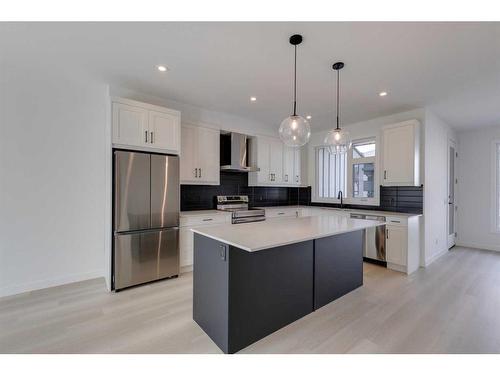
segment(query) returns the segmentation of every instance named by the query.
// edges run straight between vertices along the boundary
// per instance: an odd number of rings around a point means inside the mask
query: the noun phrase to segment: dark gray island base
[[[238,248],[196,233],[194,239],[193,314],[193,318],[224,353],[234,353],[359,287],[363,285],[363,263],[362,250],[364,229],[328,237],[252,252]]]

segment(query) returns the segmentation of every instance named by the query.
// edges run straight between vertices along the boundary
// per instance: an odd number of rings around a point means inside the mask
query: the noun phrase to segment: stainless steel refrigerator
[[[113,224],[114,228],[113,245],[113,282],[114,290],[118,290],[128,287],[164,278],[175,276],[179,274],[179,248],[178,244],[179,206],[179,158],[174,156],[114,150],[114,208]]]

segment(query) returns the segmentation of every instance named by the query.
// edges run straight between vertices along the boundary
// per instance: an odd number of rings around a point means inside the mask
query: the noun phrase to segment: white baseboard
[[[490,250],[495,251],[499,251],[500,253],[500,245],[497,246],[493,245],[488,245],[475,243],[469,242],[457,241],[456,246],[472,248],[477,249]]]
[[[448,249],[443,249],[445,250],[442,250],[428,259],[425,259],[425,267],[429,266],[429,265],[442,256],[448,253]]]
[[[13,295],[47,288],[86,280],[104,277],[104,270],[99,270],[95,271],[76,274],[72,274],[59,277],[51,279],[40,280],[28,283],[14,285],[10,285],[5,287],[0,288],[0,297],[12,296]]]
[[[180,267],[180,272],[181,274],[191,272],[193,271],[193,265],[187,265],[189,266],[184,266]]]

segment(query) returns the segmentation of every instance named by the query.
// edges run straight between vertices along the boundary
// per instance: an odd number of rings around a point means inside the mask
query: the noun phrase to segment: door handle
[[[224,245],[220,245],[219,255],[222,260],[225,261],[226,261],[226,246]]]
[[[200,167],[199,169],[199,178],[203,177],[202,176],[202,171],[201,173],[202,169]]]
[[[150,137],[150,141],[152,145],[154,142],[154,132],[151,132]]]
[[[145,143],[148,143],[148,132],[146,129],[145,134]]]
[[[195,178],[198,178],[198,168],[195,168]]]

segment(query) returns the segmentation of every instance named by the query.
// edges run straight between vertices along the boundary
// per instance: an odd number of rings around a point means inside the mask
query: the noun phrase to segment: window
[[[350,153],[351,157],[349,160],[352,187],[351,191],[353,199],[360,199],[364,201],[375,198],[375,167],[376,145],[375,139],[366,139],[364,140],[354,141]]]
[[[351,146],[346,154],[340,155],[334,155],[330,154],[326,146],[319,146],[315,148],[316,175],[315,181],[314,198],[318,201],[323,201],[338,202],[338,192],[342,191],[346,203],[373,205],[379,205],[379,194],[377,169],[376,138],[372,137],[353,141]]]
[[[336,199],[340,190],[345,194],[346,190],[346,154],[342,155],[331,155],[326,147],[316,147],[317,185],[317,197],[325,199]]]
[[[492,205],[494,208],[492,218],[492,226],[494,232],[500,232],[500,140],[498,140],[493,142],[492,153],[492,182],[493,180],[492,189],[492,196],[493,200]]]

